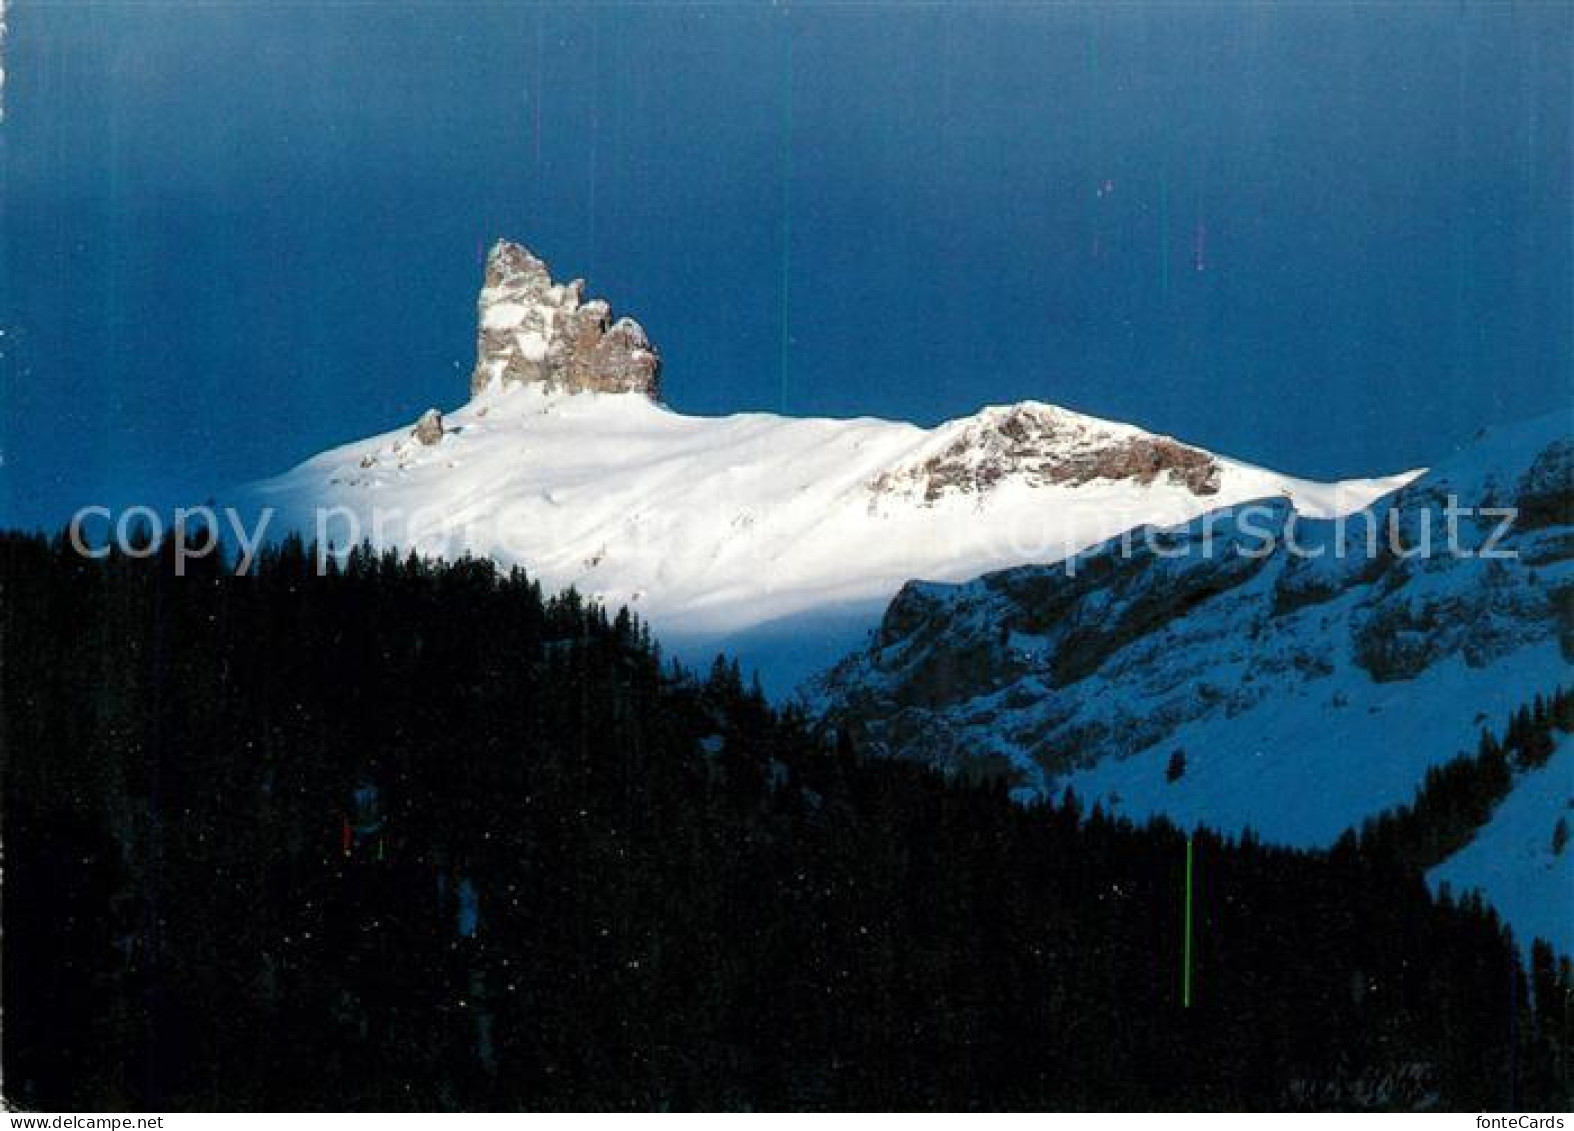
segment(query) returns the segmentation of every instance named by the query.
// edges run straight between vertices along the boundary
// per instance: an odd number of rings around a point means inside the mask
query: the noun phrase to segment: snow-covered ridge
[[[566,394],[523,383],[487,388],[444,419],[435,442],[424,443],[406,427],[328,451],[275,479],[247,488],[244,502],[278,507],[280,525],[314,533],[321,508],[331,511],[324,530],[340,547],[359,539],[451,555],[469,552],[524,566],[552,586],[573,585],[613,605],[627,604],[666,629],[727,633],[841,601],[886,601],[911,577],[958,580],[1006,564],[1057,560],[1143,522],[1182,522],[1209,508],[1264,497],[1289,498],[1310,514],[1330,515],[1358,509],[1404,482],[1404,477],[1329,484],[1308,482],[1210,455],[1212,483],[1205,495],[1164,472],[1057,482],[1042,470],[1062,453],[1043,449],[1019,465],[979,442],[993,469],[955,489],[912,488],[912,470],[958,459],[957,438],[994,436],[1000,422],[1051,415],[1070,438],[1064,459],[1085,461],[1140,441],[1163,441],[1137,430],[1037,404],[991,410],[932,429],[876,419],[803,419],[754,413],[708,419],[678,414],[640,395]]]

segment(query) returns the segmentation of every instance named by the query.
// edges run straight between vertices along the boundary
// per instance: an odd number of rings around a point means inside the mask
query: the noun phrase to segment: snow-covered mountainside
[[[550,587],[573,585],[613,606],[628,604],[682,652],[728,646],[782,689],[860,644],[890,598],[912,577],[960,580],[1003,565],[1058,560],[1143,522],[1179,523],[1216,507],[1264,497],[1290,500],[1304,513],[1328,517],[1360,508],[1406,481],[1406,477],[1323,484],[1281,475],[1124,425],[1033,402],[993,408],[932,428],[874,419],[801,419],[755,413],[708,419],[681,415],[656,402],[657,352],[635,322],[612,319],[606,302],[582,300],[582,282],[555,283],[544,262],[506,241],[492,249],[479,305],[479,344],[472,399],[457,410],[335,449],[242,493],[244,503],[277,507],[274,529],[322,530],[341,547],[359,539],[450,555],[469,552],[524,566]]]
[[[1548,763],[1524,775],[1499,805],[1488,822],[1464,848],[1427,873],[1434,889],[1446,885],[1457,894],[1475,889],[1511,923],[1520,939],[1545,938],[1566,954],[1574,954],[1574,820],[1574,742],[1566,738]]]
[[[1229,830],[1250,826],[1268,839],[1300,845],[1327,844],[1362,817],[1409,800],[1427,767],[1473,748],[1481,728],[1567,680],[1574,644],[1573,443],[1560,416],[1490,434],[1446,464],[1344,522],[1310,517],[1291,500],[1226,508],[1177,528],[1116,539],[1061,565],[1016,567],[958,585],[914,582],[893,601],[869,647],[840,664],[817,685],[819,702],[878,749],[956,769],[1004,773],[1026,794],[1066,788],[1131,817],[1156,813]],[[1448,547],[1449,502],[1472,513],[1454,516],[1457,552]],[[1501,508],[1516,508],[1517,516],[1500,539]]]

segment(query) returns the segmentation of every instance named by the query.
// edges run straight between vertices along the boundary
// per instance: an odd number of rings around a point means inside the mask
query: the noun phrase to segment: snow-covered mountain
[[[814,673],[810,702],[851,727],[870,748],[963,771],[1006,775],[1025,796],[1068,787],[1119,812],[1257,832],[1289,844],[1326,844],[1364,817],[1410,800],[1426,769],[1474,746],[1478,732],[1567,678],[1574,647],[1574,524],[1569,516],[1574,448],[1562,417],[1492,434],[1431,473],[1324,484],[1283,475],[1133,427],[1034,402],[995,407],[931,428],[884,420],[682,415],[659,403],[660,355],[644,331],[517,244],[493,248],[479,301],[477,359],[466,404],[322,454],[233,500],[275,510],[272,530],[449,555],[481,554],[642,614],[669,648],[696,662],[725,647],[783,693]],[[1551,853],[1549,814],[1574,795],[1567,750],[1523,778],[1475,843],[1434,870],[1433,882],[1484,887],[1516,921],[1574,951],[1568,858]],[[1516,508],[1516,520],[1499,539],[1500,516],[1477,508]]]
[[[1285,476],[1132,427],[1033,402],[993,408],[931,428],[875,419],[800,419],[758,413],[705,419],[676,413],[656,400],[660,356],[636,322],[613,318],[606,302],[583,299],[583,282],[556,283],[543,261],[517,245],[501,241],[491,252],[479,304],[478,355],[468,404],[324,453],[281,476],[246,489],[241,502],[278,508],[274,529],[322,530],[340,546],[362,539],[450,555],[469,552],[523,565],[550,587],[573,585],[613,606],[626,604],[651,622],[669,644],[694,655],[725,646],[757,666],[780,691],[859,645],[891,597],[912,577],[957,581],[1004,565],[1057,560],[1143,522],[1178,523],[1215,508],[1262,497],[1289,499],[1302,513],[1327,517],[1359,509],[1407,480],[1407,476],[1326,484]]]
[[[1568,681],[1574,650],[1574,446],[1562,415],[1495,432],[1361,514],[1340,521],[1308,515],[1292,500],[1226,508],[1173,529],[1139,532],[1097,547],[1066,564],[1014,567],[958,585],[914,581],[893,601],[870,644],[818,681],[818,703],[878,749],[960,770],[1006,774],[1025,795],[1066,789],[1130,817],[1156,814],[1233,831],[1249,826],[1271,841],[1325,845],[1364,817],[1410,800],[1428,767],[1473,749],[1483,726],[1500,727],[1513,710]],[[1505,828],[1482,831],[1492,843],[1550,842],[1553,820],[1539,819],[1574,796],[1567,751],[1520,783],[1503,809]],[[1503,867],[1542,897],[1541,919],[1562,916],[1562,945],[1574,949],[1574,896],[1565,867],[1537,857],[1535,880],[1490,849],[1472,847],[1436,872],[1459,887]],[[1544,828],[1521,828],[1518,811],[1532,811]]]

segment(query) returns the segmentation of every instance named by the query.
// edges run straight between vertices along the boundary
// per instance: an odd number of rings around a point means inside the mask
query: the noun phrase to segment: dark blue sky
[[[927,422],[1028,396],[1136,422],[1289,471],[1325,476],[1389,471],[1435,460],[1482,426],[1571,405],[1571,7],[1554,3],[1333,6],[848,6],[60,5],[13,3],[0,157],[1,522],[55,523],[83,502],[185,502],[465,397],[482,245],[502,234],[523,241],[642,321],[665,353],[668,400],[683,411],[875,414]]]

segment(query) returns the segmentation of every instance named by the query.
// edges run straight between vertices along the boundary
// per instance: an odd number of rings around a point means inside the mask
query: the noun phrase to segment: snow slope
[[[1523,776],[1470,843],[1427,874],[1434,889],[1447,884],[1456,894],[1475,889],[1509,921],[1522,941],[1544,937],[1564,954],[1574,954],[1574,840],[1557,853],[1552,850],[1554,828],[1561,818],[1574,827],[1574,741],[1565,738],[1547,764]]]
[[[1556,686],[1564,663],[1555,642],[1543,642],[1477,668],[1455,655],[1402,683],[1376,683],[1355,665],[1337,664],[1333,671],[1237,715],[1210,713],[1175,728],[1164,740],[1126,758],[1110,758],[1058,778],[1056,782],[1129,817],[1163,814],[1185,827],[1206,826],[1236,833],[1249,827],[1268,841],[1308,847],[1326,846],[1362,818],[1411,801],[1428,768],[1474,750],[1483,726],[1500,731],[1510,714],[1537,693]],[[1186,772],[1171,784],[1165,775],[1171,752],[1184,751]]]
[[[1130,427],[1031,402],[982,412],[932,429],[876,419],[796,419],[758,413],[708,418],[681,415],[639,394],[549,392],[531,383],[497,383],[448,416],[440,442],[425,445],[403,428],[325,452],[280,477],[244,489],[242,506],[278,508],[269,533],[293,529],[345,546],[362,540],[447,555],[469,552],[525,567],[550,587],[575,586],[613,606],[627,604],[681,652],[738,651],[780,691],[860,644],[891,596],[911,577],[959,579],[1005,565],[1059,559],[1142,522],[1181,522],[1214,507],[1262,497],[1287,498],[1308,514],[1332,515],[1360,508],[1409,477],[1327,484],[1305,481],[1215,456]]]

